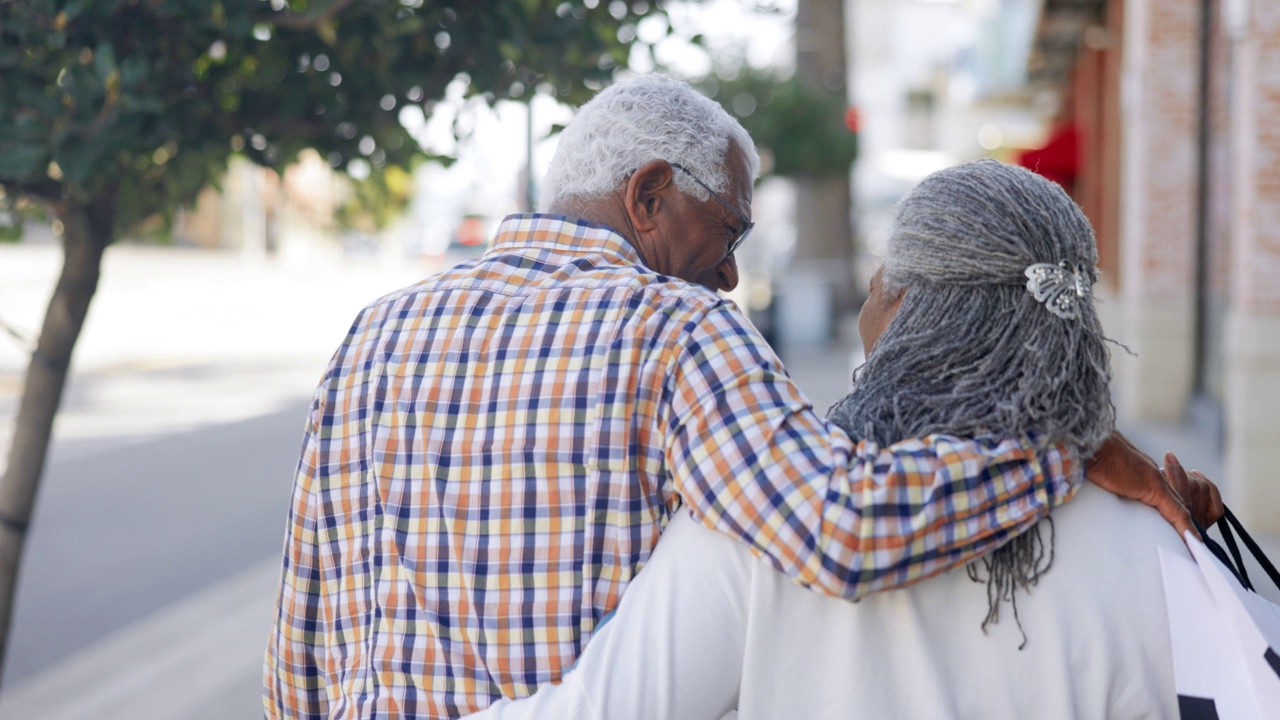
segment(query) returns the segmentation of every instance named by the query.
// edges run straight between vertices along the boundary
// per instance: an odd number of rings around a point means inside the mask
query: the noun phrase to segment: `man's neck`
[[[639,255],[646,267],[651,267],[645,260],[640,246],[635,239],[635,231],[625,210],[615,193],[599,200],[579,201],[568,200],[556,203],[547,208],[546,212],[572,219],[578,219],[609,228],[626,240]]]

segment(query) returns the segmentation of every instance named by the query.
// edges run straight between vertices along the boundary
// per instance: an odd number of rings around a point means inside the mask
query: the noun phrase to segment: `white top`
[[[1018,611],[1028,640],[1025,648],[1008,604],[985,636],[980,627],[988,608],[985,583],[974,583],[962,567],[908,588],[874,595],[854,604],[804,589],[752,556],[742,544],[703,527],[683,512],[671,521],[650,562],[625,593],[616,615],[592,638],[575,669],[558,686],[544,686],[530,700],[502,701],[474,718],[512,720],[524,718],[608,718],[718,720],[737,705],[739,720],[850,718],[1170,718],[1178,715],[1158,547],[1190,557],[1175,531],[1153,510],[1086,484],[1075,499],[1055,512],[1055,560],[1031,594],[1018,593]]]

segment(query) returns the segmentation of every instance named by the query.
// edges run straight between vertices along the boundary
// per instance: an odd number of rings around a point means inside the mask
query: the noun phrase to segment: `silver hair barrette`
[[[1026,288],[1038,302],[1043,303],[1050,312],[1063,319],[1075,319],[1078,315],[1078,307],[1082,299],[1087,296],[1091,288],[1091,280],[1087,269],[1077,264],[1070,264],[1066,261],[1062,261],[1055,265],[1047,263],[1036,263],[1026,267],[1025,274],[1027,278]]]

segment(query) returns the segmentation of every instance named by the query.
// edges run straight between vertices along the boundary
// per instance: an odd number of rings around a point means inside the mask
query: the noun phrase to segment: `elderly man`
[[[1037,457],[1032,439],[926,437],[888,446],[856,442],[816,415],[768,345],[735,307],[698,283],[730,290],[737,281],[733,252],[751,230],[751,191],[759,163],[750,138],[724,110],[679,81],[644,75],[613,86],[585,106],[565,132],[545,184],[551,214],[507,218],[484,256],[377,301],[361,312],[321,382],[311,410],[289,516],[279,607],[265,662],[265,704],[269,718],[455,717],[559,679],[651,553],[671,511],[683,503],[707,526],[741,542],[799,583],[848,599],[912,582],[969,560],[1031,525],[1074,492],[1083,478],[1083,460],[1060,447]],[[1189,527],[1189,520],[1148,461],[1113,441],[1090,468],[1099,483],[1138,482],[1116,490],[1161,505],[1166,516]]]

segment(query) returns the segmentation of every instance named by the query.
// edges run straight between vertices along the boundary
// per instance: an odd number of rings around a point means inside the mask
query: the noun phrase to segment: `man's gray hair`
[[[1008,436],[1035,433],[1044,443],[1065,443],[1090,456],[1112,432],[1115,414],[1109,391],[1109,355],[1091,293],[1079,299],[1079,316],[1068,320],[1054,315],[1026,289],[1026,267],[1038,263],[1079,265],[1096,281],[1097,252],[1092,228],[1080,209],[1058,185],[1020,167],[982,160],[937,172],[924,180],[898,205],[882,278],[885,292],[906,291],[900,308],[857,373],[855,390],[832,410],[831,419],[855,436],[884,442],[936,433],[970,436],[987,433]]]
[[[628,176],[646,162],[660,158],[681,165],[720,194],[728,191],[730,181],[726,158],[731,140],[746,154],[752,180],[758,174],[759,160],[753,141],[740,124],[719,105],[685,83],[659,74],[645,74],[628,78],[610,86],[580,108],[560,138],[559,145],[543,183],[543,209],[597,199],[621,187]],[[685,174],[678,172],[674,176],[679,190],[702,201],[710,195]]]

